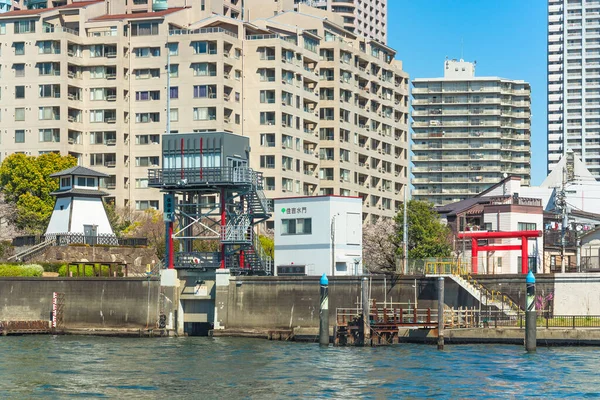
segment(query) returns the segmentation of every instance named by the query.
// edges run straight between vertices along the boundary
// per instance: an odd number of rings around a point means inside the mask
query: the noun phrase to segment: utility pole
[[[557,195],[556,205],[561,208],[562,223],[561,226],[561,273],[565,273],[566,269],[566,237],[568,218],[568,213],[567,208],[565,188],[566,182],[566,174],[567,176],[566,168],[563,168],[562,181],[560,190]]]

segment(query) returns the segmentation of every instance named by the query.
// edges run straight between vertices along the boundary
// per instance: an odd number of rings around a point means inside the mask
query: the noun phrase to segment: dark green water
[[[463,398],[519,398],[525,396],[544,398],[570,398],[600,397],[600,360],[598,348],[540,348],[536,354],[526,354],[519,346],[479,345],[446,346],[447,350],[439,353],[434,346],[412,345],[372,348],[321,348],[317,345],[230,338],[183,338],[137,339],[63,336],[0,337],[0,398],[94,398],[160,399],[310,398],[402,398],[431,397],[452,399]]]

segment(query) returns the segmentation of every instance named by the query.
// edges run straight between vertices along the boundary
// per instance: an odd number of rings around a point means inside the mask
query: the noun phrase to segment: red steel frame
[[[528,274],[528,238],[536,238],[542,236],[542,231],[536,230],[532,231],[518,231],[496,232],[466,232],[458,234],[458,238],[461,239],[471,238],[472,246],[472,273],[477,274],[478,272],[478,251],[502,251],[521,250],[521,273]],[[511,238],[521,238],[521,245],[494,245],[478,246],[478,239],[508,239]]]

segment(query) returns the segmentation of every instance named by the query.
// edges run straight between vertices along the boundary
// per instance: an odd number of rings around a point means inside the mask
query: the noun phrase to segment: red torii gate
[[[524,275],[528,273],[528,238],[536,238],[542,236],[542,231],[536,230],[530,231],[518,231],[496,232],[480,231],[482,232],[464,232],[458,234],[458,238],[461,239],[471,238],[472,246],[472,273],[477,274],[478,272],[478,251],[500,251],[521,250],[521,271]],[[521,245],[494,245],[478,246],[478,239],[508,239],[511,238],[521,238]]]

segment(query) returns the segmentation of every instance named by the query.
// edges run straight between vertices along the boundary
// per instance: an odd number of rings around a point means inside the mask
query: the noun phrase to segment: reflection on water
[[[600,380],[597,376],[597,348],[538,348],[537,354],[527,354],[519,346],[481,345],[446,346],[446,351],[438,352],[434,346],[404,344],[391,347],[367,348],[321,348],[317,345],[234,338],[179,338],[139,339],[62,336],[0,337],[0,398],[48,398],[83,397],[198,399],[267,398],[299,397],[304,398],[359,398],[417,397],[459,398],[541,396],[547,398],[600,396]]]

